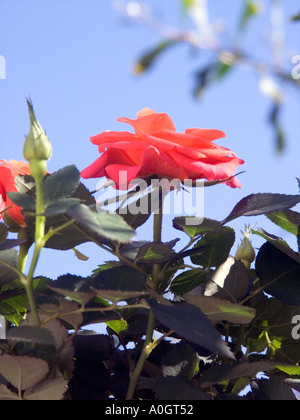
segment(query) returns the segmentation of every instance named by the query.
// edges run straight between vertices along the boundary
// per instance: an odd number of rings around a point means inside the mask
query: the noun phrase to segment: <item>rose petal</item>
[[[24,217],[21,213],[21,209],[12,202],[7,194],[9,192],[16,192],[17,190],[15,186],[15,176],[21,175],[30,174],[30,167],[27,163],[20,161],[10,160],[8,163],[4,160],[0,160],[0,191],[2,199],[5,203],[5,207],[8,208],[7,213],[12,220],[22,227],[25,227]]]
[[[152,133],[152,132],[165,130],[176,131],[176,129],[171,118],[165,113],[153,113],[145,114],[141,110],[136,120],[131,119],[127,118],[119,118],[118,121],[130,124],[134,129],[136,134],[145,133]]]
[[[118,121],[130,124],[135,129],[135,134],[125,131],[120,132],[112,131],[107,131],[92,137],[91,140],[103,155],[81,173],[84,178],[106,176],[123,186],[127,182],[120,182],[118,175],[120,171],[125,172],[129,182],[136,178],[144,178],[155,175],[161,178],[186,180],[184,179],[194,179],[220,180],[230,178],[238,166],[244,164],[243,160],[237,158],[232,151],[212,142],[215,140],[225,138],[225,133],[219,130],[211,129],[188,128],[184,133],[178,133],[170,117],[164,113],[156,113],[149,108],[145,108],[138,113],[136,120],[125,118],[119,118]],[[235,177],[225,183],[233,188],[242,186]]]

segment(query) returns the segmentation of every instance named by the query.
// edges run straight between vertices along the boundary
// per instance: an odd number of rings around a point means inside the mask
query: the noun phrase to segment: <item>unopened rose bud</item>
[[[244,236],[244,237],[241,244],[237,250],[236,254],[236,258],[242,262],[248,270],[250,268],[251,264],[255,259],[256,256],[255,251],[250,241],[249,240],[250,232],[249,227],[246,227],[246,231],[242,232]]]
[[[44,131],[36,118],[33,108],[32,104],[27,98],[27,103],[29,112],[30,122],[30,130],[25,140],[23,151],[24,158],[30,162],[31,175],[35,178],[37,175],[40,179],[44,177],[46,172],[46,163],[50,158],[52,154],[52,147],[50,142]]]

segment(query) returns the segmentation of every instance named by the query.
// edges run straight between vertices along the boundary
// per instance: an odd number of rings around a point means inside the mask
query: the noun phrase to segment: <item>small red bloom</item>
[[[130,124],[134,129],[135,133],[127,132],[105,131],[90,138],[93,144],[98,145],[98,149],[101,155],[95,162],[81,172],[82,178],[96,178],[105,176],[115,182],[119,189],[119,171],[126,171],[128,184],[136,178],[146,178],[155,175],[161,178],[185,180],[189,179],[193,180],[206,179],[210,181],[225,180],[232,176],[238,166],[245,162],[240,159],[230,150],[212,142],[226,136],[222,131],[210,129],[189,128],[183,133],[178,133],[170,117],[165,113],[156,113],[147,107],[138,113],[137,119],[119,118],[118,121]],[[240,183],[235,177],[225,183],[233,188],[241,187]]]
[[[2,218],[4,209],[8,209],[7,212],[8,216],[17,224],[22,227],[26,226],[23,215],[21,213],[21,209],[17,206],[13,204],[9,197],[7,193],[10,192],[16,192],[17,190],[15,184],[15,176],[21,175],[30,174],[30,169],[29,164],[19,161],[10,160],[8,163],[4,160],[0,160],[0,219]]]

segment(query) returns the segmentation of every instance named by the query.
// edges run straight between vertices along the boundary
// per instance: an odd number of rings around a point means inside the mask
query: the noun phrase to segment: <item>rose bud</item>
[[[50,142],[44,131],[36,118],[33,107],[31,102],[27,98],[27,103],[29,112],[30,122],[30,129],[29,133],[26,138],[23,149],[23,154],[26,160],[30,162],[31,175],[35,178],[43,179],[45,175],[46,171],[46,163],[50,158],[52,154],[52,147]]]
[[[236,259],[240,260],[245,266],[248,269],[250,269],[251,264],[255,259],[256,256],[255,251],[250,241],[249,240],[250,232],[249,227],[246,227],[246,232],[242,232],[244,236],[243,240],[242,240],[241,244],[237,250],[236,255]]]

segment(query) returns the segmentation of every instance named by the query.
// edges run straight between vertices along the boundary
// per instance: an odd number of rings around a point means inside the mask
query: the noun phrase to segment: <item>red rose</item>
[[[164,113],[157,113],[146,107],[138,113],[136,121],[126,118],[119,118],[118,121],[130,124],[135,129],[135,134],[125,131],[120,132],[112,131],[105,131],[90,138],[92,143],[97,145],[101,156],[92,164],[81,172],[82,178],[96,178],[105,176],[116,183],[117,188],[120,188],[119,181],[119,171],[126,171],[128,183],[137,178],[143,179],[156,174],[160,178],[185,180],[190,179],[195,180],[204,178],[210,181],[227,179],[233,175],[237,167],[245,162],[237,157],[234,153],[228,149],[213,143],[214,140],[225,137],[224,133],[218,130],[191,128],[182,133],[178,133],[170,117]],[[242,187],[237,178],[233,178],[225,183],[231,187]]]
[[[12,203],[7,194],[9,192],[16,192],[17,190],[15,184],[15,176],[21,175],[30,174],[29,164],[25,163],[21,161],[17,161],[11,160],[8,163],[4,160],[0,160],[0,220],[4,214],[2,213],[5,208],[8,208],[7,213],[10,218],[18,225],[22,227],[26,226],[23,215],[22,216],[20,208]]]

